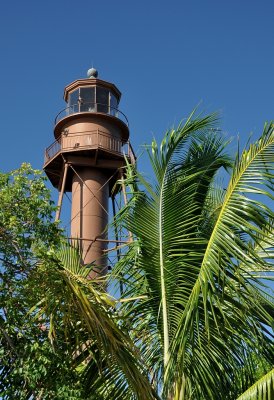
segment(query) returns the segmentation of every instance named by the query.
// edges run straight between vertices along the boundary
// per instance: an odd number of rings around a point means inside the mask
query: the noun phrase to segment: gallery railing
[[[65,152],[83,150],[101,149],[115,154],[124,155],[129,158],[131,163],[135,163],[136,158],[133,150],[131,146],[129,140],[125,142],[118,138],[109,135],[99,129],[94,131],[88,132],[75,133],[71,134],[64,133],[54,142],[46,149],[45,154],[45,164],[47,163],[59,153],[61,152]]]

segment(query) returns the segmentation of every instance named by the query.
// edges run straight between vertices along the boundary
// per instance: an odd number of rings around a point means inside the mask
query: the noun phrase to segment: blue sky
[[[114,82],[123,93],[120,109],[127,115],[130,124],[131,140],[136,152],[144,142],[149,143],[153,136],[160,139],[165,130],[187,116],[194,107],[200,103],[200,110],[207,112],[219,110],[221,115],[220,126],[229,136],[239,137],[243,145],[252,131],[255,138],[259,135],[265,121],[273,119],[274,31],[274,1],[240,0],[220,1],[212,0],[128,1],[124,0],[110,1],[52,1],[16,0],[2,2],[0,15],[1,83],[0,110],[1,122],[0,170],[6,171],[16,168],[24,161],[28,161],[36,168],[42,168],[44,148],[53,142],[53,123],[55,115],[66,106],[62,98],[64,87],[75,79],[85,77],[87,69],[93,65],[98,69],[100,78]],[[146,162],[141,160],[139,166],[141,170],[146,170]]]

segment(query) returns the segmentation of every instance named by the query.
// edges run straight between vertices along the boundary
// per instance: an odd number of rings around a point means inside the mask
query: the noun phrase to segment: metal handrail
[[[110,137],[109,135],[102,131],[98,130],[92,130],[94,131],[84,132],[75,133],[70,137],[76,139],[74,138],[80,137],[82,138],[86,136],[93,136],[97,137],[97,143],[95,140],[95,143],[90,145],[86,145],[75,148],[75,146],[63,146],[63,140],[69,137],[64,133],[45,150],[45,164],[49,161],[62,150],[65,151],[69,151],[78,149],[81,150],[84,148],[88,149],[89,148],[93,149],[94,148],[103,148],[122,155],[124,154],[130,158],[131,162],[134,162],[136,158],[135,157],[134,153],[129,141],[123,141],[120,139],[114,137]],[[101,145],[99,139],[103,137],[111,140],[112,145],[109,146],[109,148]],[[117,150],[117,148],[122,150],[122,151]],[[127,148],[124,147],[127,145]]]
[[[57,139],[59,140],[54,141],[51,145],[46,148],[45,152],[44,163],[48,162],[51,159],[58,153],[60,152],[61,148],[61,138]]]
[[[114,107],[112,107],[107,104],[92,102],[79,102],[79,103],[72,105],[71,105],[60,111],[57,115],[55,119],[55,125],[61,120],[69,115],[85,113],[89,112],[94,113],[98,113],[110,115],[115,117],[119,119],[123,122],[129,127],[129,123],[127,118],[125,114],[118,109]],[[107,111],[108,112],[100,111],[100,106],[102,107],[106,107]]]

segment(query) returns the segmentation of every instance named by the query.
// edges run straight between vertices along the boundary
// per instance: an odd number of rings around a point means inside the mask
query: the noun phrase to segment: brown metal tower
[[[58,114],[55,120],[54,136],[56,141],[47,148],[45,153],[44,170],[54,187],[59,189],[58,210],[55,218],[59,220],[64,192],[72,192],[71,197],[72,202],[71,211],[71,240],[80,240],[84,264],[94,263],[95,267],[93,277],[104,274],[107,267],[107,259],[104,255],[108,245],[107,229],[109,197],[117,180],[122,176],[126,157],[130,162],[134,162],[135,158],[129,142],[129,131],[127,117],[117,109],[122,95],[115,85],[97,78],[97,71],[93,68],[88,71],[88,78],[76,80],[67,86],[64,91],[64,98],[68,106]]]

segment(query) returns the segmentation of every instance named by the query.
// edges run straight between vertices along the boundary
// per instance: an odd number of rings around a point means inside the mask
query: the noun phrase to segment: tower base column
[[[107,255],[103,253],[107,248],[107,235],[108,213],[109,186],[107,181],[109,177],[98,169],[87,167],[77,168],[77,174],[74,174],[72,182],[71,234],[71,237],[75,240],[79,239],[81,246],[83,264],[94,264],[94,272],[90,278],[95,278],[104,275],[107,271]],[[95,239],[104,239],[102,241]]]

